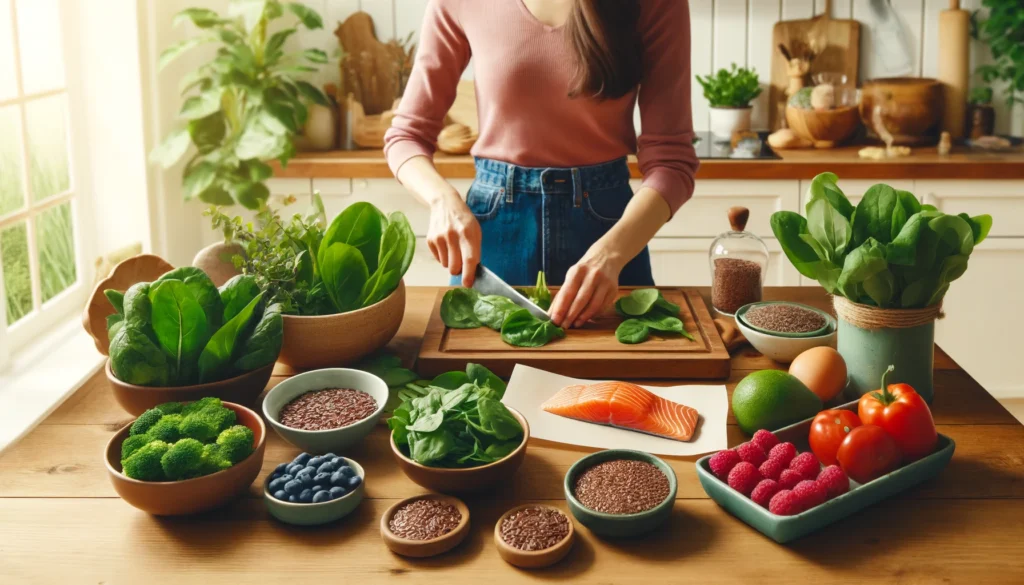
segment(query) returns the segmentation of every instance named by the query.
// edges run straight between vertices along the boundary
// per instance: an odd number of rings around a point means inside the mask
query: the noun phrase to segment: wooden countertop
[[[985,154],[958,149],[948,156],[939,156],[934,147],[915,148],[910,156],[880,161],[865,160],[857,156],[860,145],[826,150],[793,150],[780,152],[781,160],[704,160],[697,174],[697,179],[810,179],[824,171],[834,172],[842,179],[875,179],[879,180],[912,179],[1024,179],[1024,151]],[[392,178],[391,173],[380,150],[338,151],[300,154],[283,168],[273,162],[275,178]],[[448,178],[474,178],[473,157],[446,155],[438,152],[434,162],[442,175]],[[630,167],[634,178],[641,178],[634,156],[630,156]]]
[[[211,584],[316,582],[460,584],[569,579],[579,582],[652,584],[686,581],[698,583],[850,583],[868,579],[874,583],[1024,583],[1021,543],[1024,539],[1024,428],[949,357],[937,349],[933,413],[940,431],[956,440],[956,452],[950,465],[936,478],[789,545],[777,545],[716,506],[700,488],[692,458],[667,458],[679,477],[678,495],[671,521],[653,534],[636,541],[602,541],[578,525],[578,539],[568,559],[544,571],[524,572],[505,564],[493,545],[493,526],[501,512],[526,501],[546,501],[565,509],[561,480],[570,465],[589,450],[531,440],[525,464],[512,482],[483,497],[466,499],[472,513],[470,537],[453,552],[432,559],[414,560],[393,556],[379,539],[378,518],[397,499],[424,492],[393,464],[383,426],[347,454],[363,464],[367,472],[367,499],[351,517],[323,527],[304,529],[283,525],[270,518],[260,498],[263,478],[280,462],[290,459],[298,452],[270,432],[262,474],[245,497],[219,511],[192,517],[157,519],[120,502],[109,483],[102,459],[104,445],[115,431],[132,420],[114,401],[104,376],[98,374],[20,442],[0,455],[0,577],[4,583],[196,583]],[[408,359],[416,354],[436,288],[409,288],[406,320],[390,346]],[[766,288],[767,298],[784,298],[824,307],[828,302],[821,288]],[[774,365],[749,348],[734,356],[729,390],[750,371]],[[728,431],[731,446],[746,440],[731,419]],[[287,377],[279,371],[271,385]]]

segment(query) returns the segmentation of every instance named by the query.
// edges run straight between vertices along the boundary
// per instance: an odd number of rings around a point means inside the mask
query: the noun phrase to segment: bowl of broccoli
[[[250,409],[211,396],[189,403],[172,402],[159,405],[145,412],[111,438],[106,447],[106,467],[115,490],[128,504],[154,515],[183,515],[206,511],[223,505],[245,491],[258,476],[264,459],[266,428],[261,418]]]

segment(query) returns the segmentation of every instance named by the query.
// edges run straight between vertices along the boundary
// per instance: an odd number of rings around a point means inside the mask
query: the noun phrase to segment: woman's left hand
[[[549,310],[549,314],[556,325],[564,327],[580,327],[614,302],[617,295],[619,276],[624,264],[612,254],[595,246],[590,249],[582,259],[568,270],[564,283],[560,288]]]

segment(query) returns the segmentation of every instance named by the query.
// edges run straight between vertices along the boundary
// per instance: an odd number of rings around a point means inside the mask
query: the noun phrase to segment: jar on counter
[[[712,287],[712,305],[718,312],[731,316],[742,306],[762,300],[762,288],[769,261],[768,250],[762,239],[745,229],[749,216],[749,210],[744,207],[732,207],[727,211],[731,230],[721,234],[713,241],[709,253]]]

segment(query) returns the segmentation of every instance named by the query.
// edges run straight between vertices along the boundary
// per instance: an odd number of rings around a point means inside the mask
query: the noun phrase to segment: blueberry
[[[326,461],[317,468],[317,473],[329,473],[337,470],[340,467],[334,463],[330,461]]]
[[[311,465],[307,465],[302,469],[308,471],[315,475],[316,473],[317,467]]]
[[[288,502],[294,503],[298,503],[298,497],[295,495],[289,495],[288,498]]]
[[[331,473],[317,473],[314,477],[314,483],[325,483],[330,481]]]
[[[356,474],[353,468],[347,465],[342,467],[338,470],[342,475],[343,477],[350,478],[356,475]]]
[[[303,452],[294,459],[293,458],[293,463],[300,464],[298,465],[304,466],[311,457],[312,456],[308,453]]]
[[[311,466],[315,468],[318,467],[324,462],[324,458],[321,456],[310,458],[306,463],[307,466]]]
[[[328,452],[322,456],[325,460],[332,460],[338,457],[337,455],[332,452]]]
[[[293,475],[303,468],[303,465],[298,463],[292,463],[287,465],[285,470],[287,474]]]
[[[314,494],[320,491],[327,489],[323,486],[318,484],[316,485],[315,485],[311,488],[314,493]]]
[[[348,489],[354,489],[359,486],[363,482],[359,476],[354,476],[348,479]]]
[[[302,503],[311,503],[313,496],[313,491],[310,489],[305,489],[298,495],[298,500]]]
[[[273,493],[273,497],[279,500],[283,501],[287,501],[288,497],[288,495],[285,491],[281,490],[280,490]]]
[[[275,472],[270,475],[268,479],[269,481],[273,481],[282,475]]]
[[[301,492],[302,488],[302,484],[299,480],[295,479],[287,482],[284,486],[284,491],[290,495],[296,495]]]
[[[344,487],[337,486],[330,488],[329,493],[332,499],[335,499],[343,496],[346,494],[346,490]]]
[[[305,468],[304,468],[295,475],[295,479],[300,481],[304,483],[311,482],[314,476],[314,473]]]
[[[277,491],[282,489],[287,482],[283,481],[279,478],[278,479],[274,479],[269,482],[267,488],[271,493],[277,492]]]
[[[286,483],[291,480],[294,479],[294,476],[289,474],[280,475],[278,479],[282,480],[282,482]]]
[[[343,485],[347,478],[344,477],[339,471],[335,471],[337,472],[332,473],[330,477],[330,483],[333,485]]]
[[[286,472],[286,468],[287,468],[289,464],[287,463],[282,463],[278,465],[275,468],[273,473],[277,475],[282,475]]]
[[[324,490],[320,490],[315,492],[312,499],[312,503],[318,503],[325,502],[330,500],[330,495],[328,491]]]

